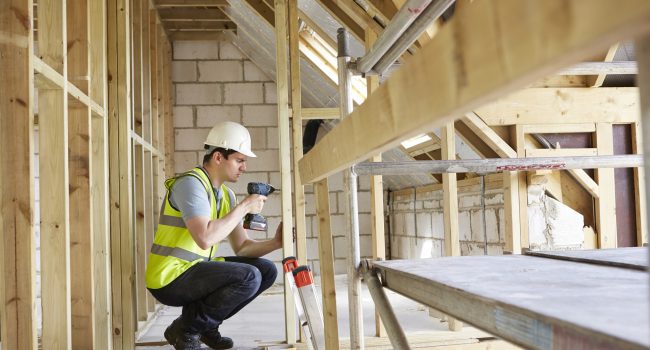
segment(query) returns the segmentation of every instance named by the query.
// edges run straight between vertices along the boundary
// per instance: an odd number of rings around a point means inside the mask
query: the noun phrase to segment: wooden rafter
[[[204,6],[206,7],[225,6],[229,5],[227,0],[154,0],[155,6],[159,8],[170,7],[200,7]]]
[[[217,21],[230,21],[230,19],[225,15],[221,9],[217,8],[160,8],[158,10],[161,20],[165,21],[180,20],[194,20]]]
[[[363,43],[365,41],[365,37],[364,28],[358,24],[343,10],[332,0],[317,0],[327,12],[340,23],[358,40]]]

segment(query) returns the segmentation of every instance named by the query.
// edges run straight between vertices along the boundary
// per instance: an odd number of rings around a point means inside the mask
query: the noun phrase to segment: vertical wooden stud
[[[613,248],[617,247],[617,232],[616,221],[615,198],[615,182],[614,169],[610,168],[595,169],[596,181],[599,186],[599,197],[595,199],[595,204],[596,222],[599,248]],[[611,123],[596,123],[595,145],[599,155],[613,155],[613,129]]]
[[[528,216],[528,196],[527,173],[522,171],[517,173],[518,178],[519,210],[519,224],[520,232],[519,230],[521,248],[529,248],[529,238],[528,229],[529,225]],[[518,158],[525,158],[525,137],[523,127],[522,125],[517,125],[511,129],[514,129],[515,135],[516,150]]]
[[[642,246],[648,242],[647,225],[647,218],[645,209],[646,201],[646,190],[644,181],[645,177],[644,172],[644,168],[633,168],[634,174],[635,202],[636,218],[637,240],[637,246]],[[640,123],[632,123],[632,152],[635,154],[643,154],[643,150],[642,129]]]

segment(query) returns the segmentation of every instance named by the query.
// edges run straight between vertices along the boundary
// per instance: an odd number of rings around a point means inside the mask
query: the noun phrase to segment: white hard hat
[[[227,149],[231,149],[250,157],[257,157],[251,150],[251,138],[247,129],[240,124],[233,122],[227,121],[216,124],[210,131],[204,144],[206,149],[210,149],[212,147],[217,147]]]

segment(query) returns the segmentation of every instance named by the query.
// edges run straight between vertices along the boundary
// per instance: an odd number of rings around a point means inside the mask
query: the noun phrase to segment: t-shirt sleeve
[[[200,180],[192,176],[185,176],[177,179],[172,188],[170,200],[171,204],[182,213],[182,218],[186,221],[194,217],[200,216],[211,217],[211,211],[209,198],[205,188],[200,181]]]

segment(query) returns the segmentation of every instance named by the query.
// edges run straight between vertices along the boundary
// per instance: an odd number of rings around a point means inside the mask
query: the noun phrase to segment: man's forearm
[[[250,240],[245,241],[237,252],[237,256],[256,258],[261,257],[275,250],[276,250],[282,247],[276,241],[272,239],[261,241],[252,240],[248,239]]]

